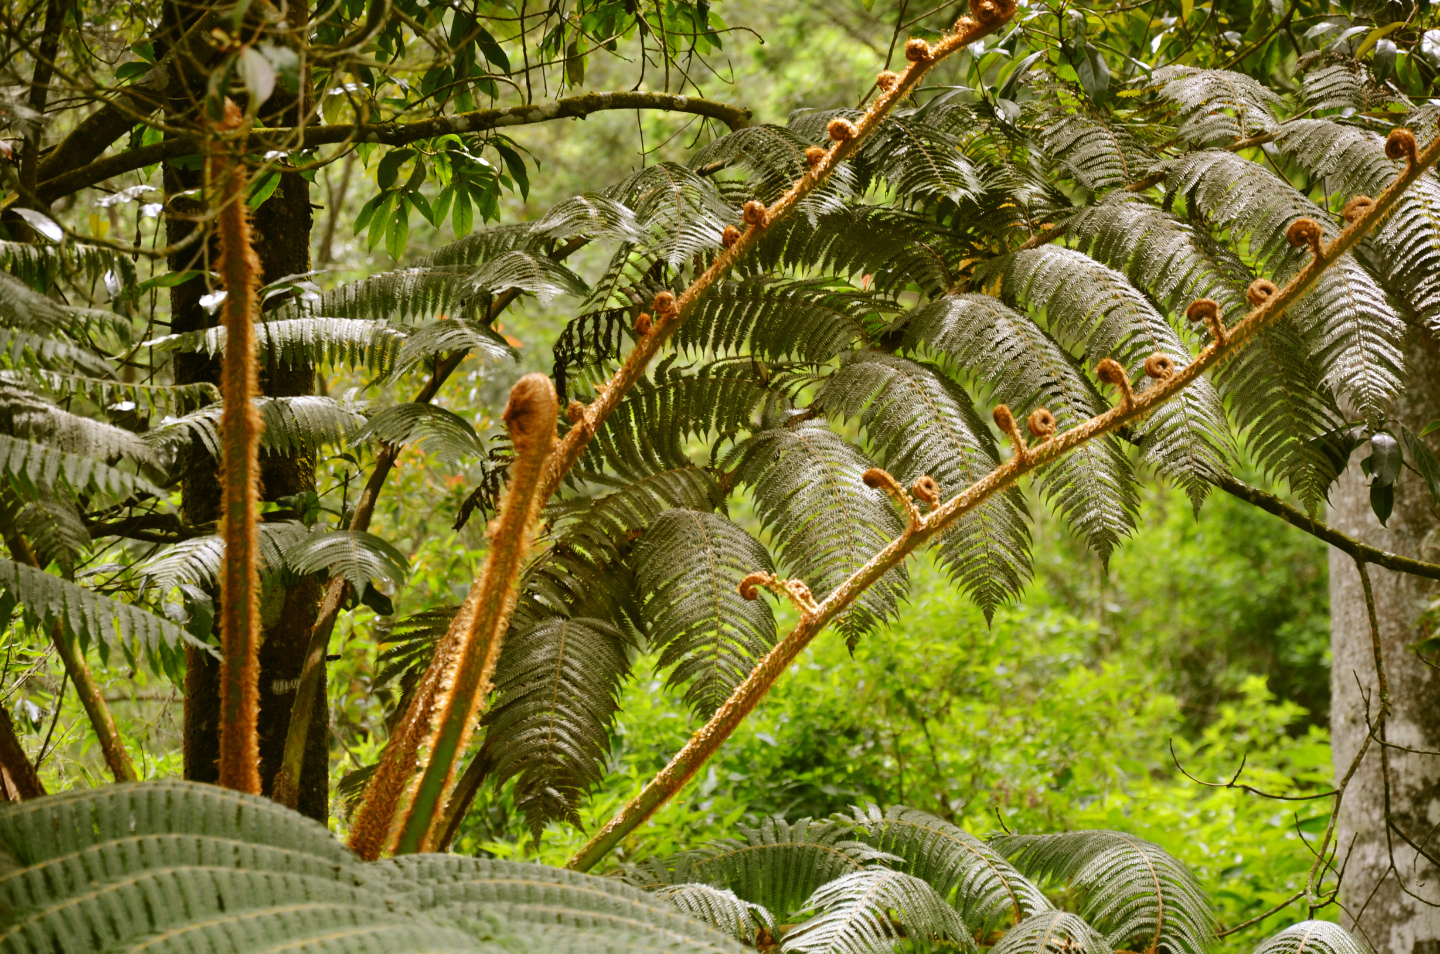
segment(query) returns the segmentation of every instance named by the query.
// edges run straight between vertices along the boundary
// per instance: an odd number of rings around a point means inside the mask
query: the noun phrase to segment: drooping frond
[[[927,882],[904,873],[879,866],[844,875],[818,888],[802,907],[819,912],[786,935],[783,950],[808,954],[887,954],[895,949],[900,937],[949,942],[965,952],[974,949],[973,939],[963,920]]]
[[[1005,917],[1013,917],[1016,924],[1052,908],[1043,893],[992,847],[962,829],[931,814],[897,805],[882,812],[876,805],[854,806],[854,828],[859,837],[876,848],[905,860],[900,869],[928,883],[942,897],[952,899],[963,920],[983,936]]]
[[[340,576],[346,579],[358,594],[373,580],[388,580],[401,583],[408,574],[408,560],[392,544],[368,532],[352,530],[333,530],[307,535],[290,543],[283,553],[286,564],[292,572],[302,575],[324,571],[328,577]]]
[[[878,462],[908,488],[921,476],[931,476],[948,497],[995,469],[1000,459],[988,428],[979,419],[966,392],[937,369],[902,357],[859,351],[842,362],[840,368],[827,377],[816,398],[819,406],[839,416],[860,419]],[[1030,574],[1030,542],[1023,499],[1016,493],[999,495],[956,523],[942,539],[939,556],[952,577],[990,618],[996,608],[1019,594]]]
[[[126,256],[112,249],[73,241],[65,241],[58,244],[43,244],[0,240],[0,268],[36,290],[42,291],[63,277],[82,282],[104,279],[114,292],[134,285],[134,263]]]
[[[1369,947],[1334,922],[1307,920],[1290,926],[1269,938],[1256,948],[1254,954],[1371,954]]]
[[[28,385],[42,390],[55,399],[79,398],[86,399],[102,408],[124,410],[142,407],[151,412],[172,410],[184,406],[193,406],[219,400],[220,390],[208,381],[183,384],[150,384],[50,370],[42,367],[30,367],[21,372],[0,372],[0,378],[20,386]]]
[[[991,843],[1028,876],[1062,882],[1081,895],[1078,914],[1102,933],[1112,949],[1128,948],[1133,944],[1144,944],[1144,950],[1180,954],[1202,954],[1211,947],[1215,919],[1208,899],[1189,869],[1157,846],[1131,835],[1112,831],[1078,831],[1046,835],[1012,835],[996,837]]]
[[[273,362],[279,367],[320,366],[339,366],[366,369],[378,374],[389,373],[407,336],[405,331],[384,321],[349,318],[307,317],[258,322],[254,325],[262,361]],[[222,325],[212,328],[166,336],[147,343],[157,347],[165,347],[178,351],[203,351],[213,357],[223,354],[226,330]]]
[[[961,150],[959,140],[943,127],[891,115],[865,143],[857,161],[866,167],[898,197],[902,206],[943,199],[958,204],[978,198],[984,187],[977,171]]]
[[[1063,168],[1066,175],[1093,192],[1100,192],[1126,185],[1142,177],[1153,162],[1139,142],[1122,127],[1111,121],[1086,114],[1057,112],[1039,131],[1043,145],[1053,160]]]
[[[107,423],[62,409],[30,391],[11,385],[0,383],[0,432],[22,440],[48,445],[66,453],[103,460],[117,455],[141,463],[151,462],[154,456],[150,445],[141,436]]]
[[[740,946],[726,935],[656,897],[617,881],[543,865],[441,854],[403,856],[361,869],[383,879],[383,889],[401,906],[444,922],[466,925],[476,937],[487,942],[485,950],[543,951],[559,954],[626,954],[637,950],[673,954],[741,954]]]
[[[991,954],[1110,954],[1112,949],[1107,940],[1081,917],[1067,912],[1051,910],[1033,916],[1012,927],[991,949]]]
[[[1177,132],[1179,137],[1199,145],[1225,144],[1269,131],[1277,124],[1275,111],[1283,107],[1283,100],[1267,87],[1248,75],[1226,70],[1211,70],[1182,66],[1166,66],[1154,71],[1152,79],[1159,87],[1159,96],[1177,105],[1181,120]]]
[[[80,490],[93,487],[113,496],[122,498],[135,494],[164,498],[164,492],[136,475],[91,456],[69,453],[49,446],[0,435],[0,469],[32,495],[40,487],[52,487],[62,479],[73,489]]]
[[[724,227],[735,223],[738,217],[720,196],[713,183],[679,164],[665,162],[643,168],[608,190],[610,196],[634,211],[636,218],[651,237],[650,243],[657,258],[677,267],[697,253],[718,248]]]
[[[701,351],[716,354],[734,354],[743,349],[768,361],[790,356],[806,362],[823,362],[868,340],[866,316],[895,311],[895,305],[875,295],[854,290],[841,283],[820,279],[783,282],[762,276],[741,281],[727,281],[710,290],[697,305],[696,310],[676,334],[674,346],[683,351]]]
[[[144,583],[142,590],[153,586],[163,595],[175,587],[186,584],[212,589],[218,588],[224,551],[223,539],[218,535],[207,535],[178,542],[157,554],[155,558],[141,565],[139,571]],[[301,545],[311,536],[307,528],[296,520],[260,524],[260,555],[259,568],[262,575],[278,573],[286,568],[285,552]]]
[[[940,298],[905,317],[903,347],[908,350],[924,349],[950,357],[982,386],[990,388],[994,402],[1007,404],[1021,420],[1041,406],[1051,411],[1060,430],[1071,428],[1099,413],[1106,404],[1071,356],[1028,316],[987,295],[963,294]],[[1041,471],[1038,478],[1044,495],[1103,559],[1131,532],[1139,505],[1135,475],[1117,438],[1111,436],[1089,442]]]
[[[630,883],[653,889],[664,885],[697,882],[727,889],[745,901],[759,905],[782,917],[801,908],[816,889],[842,876],[864,870],[869,864],[894,858],[854,839],[849,826],[803,818],[791,824],[780,818],[767,818],[756,828],[738,824],[740,839],[719,839],[707,845],[624,868],[624,876]]]
[[[738,482],[752,488],[758,517],[773,535],[774,545],[789,573],[807,582],[818,601],[825,597],[900,532],[903,524],[885,493],[864,486],[861,475],[873,464],[852,445],[828,429],[804,424],[796,427],[780,426],[761,431],[733,451]],[[893,614],[909,582],[902,563],[867,590],[836,624],[850,643]]]
[[[775,935],[776,925],[774,916],[762,906],[742,900],[731,891],[697,883],[659,886],[653,893],[656,897],[668,902],[692,917],[710,925],[744,943],[754,946],[762,929],[771,936]]]
[[[626,637],[610,623],[594,618],[549,618],[530,628],[507,636],[494,679],[497,698],[485,721],[488,726],[483,755],[492,765],[497,787],[516,777],[515,801],[536,833],[550,819],[574,819],[579,800],[601,779],[609,747],[609,728],[617,707],[620,683],[629,670]]]
[[[377,634],[383,648],[377,659],[380,670],[375,679],[376,686],[385,686],[398,677],[405,679],[421,674],[428,665],[438,642],[446,634],[459,606],[451,606],[421,612],[405,618],[377,626]]]
[[[199,644],[178,625],[133,605],[112,599],[31,566],[6,559],[0,561],[0,586],[23,607],[28,616],[47,627],[61,623],[68,637],[101,646],[103,652],[118,645],[134,655],[140,650],[152,652],[161,647],[174,648],[183,643]]]
[[[475,351],[485,357],[495,360],[506,358],[518,359],[518,354],[500,334],[483,321],[464,318],[442,318],[414,330],[403,342],[390,370],[390,379],[396,379],[422,361],[444,353]]]
[[[565,239],[582,236],[593,240],[606,237],[616,237],[626,241],[639,242],[645,238],[645,234],[631,209],[612,198],[598,193],[585,193],[561,201],[555,205],[538,221],[531,226],[531,232],[536,238]]]
[[[345,443],[365,422],[362,406],[356,403],[317,396],[262,398],[255,400],[263,422],[262,447],[269,452],[279,454],[307,453],[327,444]],[[182,417],[168,421],[148,435],[155,442],[196,440],[212,457],[219,458],[221,453],[218,431],[221,409],[218,404],[207,406]]]
[[[999,275],[1006,298],[1033,311],[1045,310],[1047,330],[1066,347],[1082,351],[1086,364],[1092,368],[1108,356],[1125,366],[1133,382],[1143,381],[1145,360],[1159,352],[1171,358],[1179,368],[1190,362],[1190,353],[1172,326],[1123,275],[1072,249],[1046,246],[1021,252],[995,263],[986,275]],[[1197,508],[1208,491],[1210,475],[1225,471],[1229,442],[1228,429],[1218,397],[1207,380],[1202,379],[1147,417],[1139,441],[1144,458],[1186,491]]]
[[[1363,112],[1371,108],[1368,100],[1375,99],[1377,105],[1387,99],[1383,92],[1369,83],[1364,67],[1359,63],[1347,58],[1347,62],[1306,71],[1301,80],[1300,97],[1309,112],[1336,109]]]
[[[651,645],[660,651],[658,668],[673,668],[667,683],[673,688],[685,685],[685,701],[699,718],[709,718],[775,642],[775,621],[767,601],[742,599],[736,588],[748,572],[773,570],[766,548],[741,528],[718,514],[689,510],[673,510],[658,516],[636,547],[633,558],[643,606],[643,616]]]
[[[455,461],[468,457],[482,456],[485,452],[483,443],[471,424],[458,414],[432,404],[406,403],[386,408],[372,415],[366,423],[352,438],[352,443],[362,444],[373,440],[398,446],[413,443],[424,443],[428,449],[442,460]]]

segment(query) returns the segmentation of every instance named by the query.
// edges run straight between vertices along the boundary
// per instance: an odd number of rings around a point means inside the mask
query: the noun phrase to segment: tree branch
[[[0,768],[4,773],[4,796],[13,800],[21,800],[42,796],[46,793],[33,765],[28,758],[15,732],[11,715],[0,705]]]
[[[1213,479],[1215,485],[1230,494],[1282,519],[1294,526],[1345,553],[1355,560],[1374,564],[1390,570],[1440,581],[1440,565],[1424,562],[1369,546],[1314,518],[1278,497],[1228,476],[1221,476]]]
[[[587,93],[538,104],[472,111],[410,122],[274,128],[252,131],[246,145],[247,151],[295,150],[329,144],[361,142],[399,146],[448,134],[470,133],[568,118],[582,118],[600,111],[649,109],[685,113],[717,119],[733,130],[750,125],[750,109],[692,96],[665,93],[620,91]],[[129,171],[198,152],[201,146],[190,139],[177,138],[108,156],[43,180],[35,191],[46,203]]]
[[[1109,358],[1100,367],[1119,374],[1110,382],[1120,388],[1123,397],[1117,407],[1028,449],[1018,439],[1011,459],[923,518],[913,519],[909,527],[813,609],[806,609],[794,630],[767,654],[716,713],[639,793],[566,863],[568,867],[587,871],[682,787],[733,732],[799,654],[827,624],[866,590],[925,542],[942,534],[951,524],[998,493],[1014,486],[1021,476],[1058,459],[1084,443],[1143,418],[1249,342],[1263,328],[1312,287],[1320,275],[1368,234],[1392,209],[1405,189],[1440,158],[1440,136],[1422,154],[1416,155],[1413,134],[1396,129],[1387,144],[1408,155],[1406,168],[1365,214],[1353,219],[1333,242],[1324,246],[1319,224],[1302,218],[1292,222],[1286,237],[1295,245],[1309,245],[1315,256],[1281,290],[1268,283],[1251,286],[1255,308],[1233,329],[1220,328],[1215,340],[1189,364],[1140,393],[1132,393],[1123,369]],[[1011,421],[1012,440],[1019,433]]]

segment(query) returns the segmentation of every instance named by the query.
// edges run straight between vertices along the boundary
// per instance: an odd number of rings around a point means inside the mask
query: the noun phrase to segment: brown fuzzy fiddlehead
[[[742,214],[743,221],[748,225],[755,228],[761,228],[768,224],[768,211],[764,203],[754,200],[750,200],[745,203]]]
[[[1315,255],[1319,256],[1323,237],[1323,231],[1319,223],[1307,217],[1302,217],[1292,222],[1286,231],[1286,240],[1292,246],[1298,248],[1308,246]]]
[[[925,502],[932,507],[936,506],[941,500],[941,489],[937,481],[929,475],[923,475],[914,482],[911,489],[914,497]]]
[[[1267,279],[1257,278],[1248,286],[1246,294],[1248,302],[1254,307],[1259,307],[1279,293],[1279,288],[1275,283]]]
[[[875,489],[882,489],[887,493],[904,509],[912,524],[919,520],[920,515],[911,497],[902,484],[887,471],[881,468],[869,468],[862,475],[862,482],[868,487]]]
[[[733,247],[738,241],[741,235],[740,229],[733,225],[727,225],[722,234],[721,243],[724,248],[728,249]]]
[[[992,416],[997,426],[1010,440],[1015,450],[1016,459],[1022,461],[1028,457],[1028,450],[1025,440],[1009,407],[1004,404],[999,404],[993,409]]]
[[[1347,201],[1342,211],[1343,216],[1347,223],[1352,223],[1366,214],[1375,206],[1374,200],[1368,196],[1357,195]]]
[[[912,63],[923,63],[933,58],[933,52],[929,43],[922,38],[916,37],[907,41],[905,48],[905,55],[907,60]]]
[[[1175,374],[1176,366],[1174,360],[1167,355],[1158,352],[1147,358],[1144,368],[1148,377],[1158,380],[1164,380]]]
[[[1057,428],[1056,421],[1052,413],[1047,408],[1038,408],[1029,415],[1027,422],[1027,426],[1033,436],[1043,441],[1054,435]]]
[[[1222,344],[1228,340],[1227,331],[1221,316],[1218,303],[1211,299],[1203,298],[1195,301],[1186,309],[1186,317],[1189,322],[1193,323],[1206,322],[1216,342]]]
[[[759,588],[763,587],[768,589],[776,585],[776,579],[772,574],[762,571],[756,571],[746,575],[737,586],[738,594],[747,601],[753,601],[759,598]]]
[[[649,334],[654,326],[650,314],[642,312],[637,318],[635,326],[635,331],[638,336],[643,337]]]
[[[1385,153],[1388,158],[1398,161],[1403,159],[1408,166],[1413,166],[1418,158],[1418,149],[1415,136],[1408,128],[1398,127],[1390,131],[1385,144]]]
[[[1097,377],[1104,383],[1120,390],[1122,398],[1122,407],[1128,407],[1135,401],[1128,375],[1123,366],[1113,358],[1106,357],[1096,367]]]
[[[854,123],[848,119],[841,117],[835,117],[827,124],[827,133],[832,140],[839,143],[849,142],[857,137],[858,131]]]
[[[818,146],[811,146],[806,149],[804,154],[807,166],[812,171],[816,169],[824,160],[829,153],[825,148]]]

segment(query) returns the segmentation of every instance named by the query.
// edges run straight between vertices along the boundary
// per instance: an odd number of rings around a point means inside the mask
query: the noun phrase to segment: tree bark
[[[1344,923],[1366,938],[1378,954],[1437,954],[1440,950],[1440,911],[1405,892],[1440,903],[1440,872],[1392,833],[1394,872],[1391,868],[1385,820],[1385,792],[1380,745],[1373,745],[1343,798],[1337,831],[1340,861],[1350,852],[1341,894]],[[1422,612],[1440,591],[1435,581],[1371,566],[1377,616],[1393,708],[1384,737],[1393,745],[1440,751],[1440,673],[1427,667],[1409,647],[1422,638],[1416,627]],[[1332,637],[1332,745],[1337,777],[1347,768],[1366,737],[1365,696],[1372,725],[1379,716],[1379,697],[1368,615],[1360,579],[1352,558],[1332,548],[1330,558]],[[1360,470],[1361,451],[1332,490],[1329,523],[1362,542],[1409,557],[1432,559],[1422,548],[1437,522],[1425,483],[1407,468],[1397,483],[1394,512],[1382,528],[1369,503],[1368,480]],[[1417,844],[1424,843],[1440,818],[1440,756],[1412,754],[1389,748],[1390,819]],[[1440,347],[1429,334],[1416,330],[1407,349],[1409,388],[1391,415],[1417,433],[1429,421],[1440,418]],[[1440,855],[1440,846],[1430,837],[1427,853]]]

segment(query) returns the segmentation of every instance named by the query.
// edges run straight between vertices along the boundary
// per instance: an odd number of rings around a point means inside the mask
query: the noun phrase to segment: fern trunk
[[[1379,954],[1420,954],[1440,948],[1440,911],[1405,893],[1390,868],[1385,819],[1385,793],[1380,747],[1373,744],[1344,797],[1337,832],[1341,858],[1350,850],[1342,896],[1347,912],[1363,911],[1358,923]],[[1440,594],[1440,584],[1414,575],[1397,573],[1372,565],[1370,570],[1393,711],[1385,728],[1387,741],[1415,749],[1440,751],[1440,675],[1418,658],[1410,646],[1428,634],[1417,629],[1423,609]],[[1356,567],[1350,557],[1332,549],[1329,564],[1332,626],[1331,731],[1337,776],[1344,772],[1366,737],[1364,690],[1372,723],[1379,716],[1375,667],[1365,599]],[[1426,559],[1425,542],[1438,526],[1428,490],[1416,473],[1403,469],[1397,485],[1394,512],[1383,528],[1371,510],[1367,478],[1360,471],[1361,451],[1331,492],[1329,523],[1364,543],[1407,556]],[[1391,822],[1418,844],[1425,843],[1440,812],[1440,759],[1390,748],[1388,753]],[[1393,409],[1392,416],[1415,432],[1440,416],[1440,344],[1423,331],[1415,332],[1407,352],[1411,383]],[[1422,858],[1393,832],[1394,862],[1407,888],[1426,898],[1436,898],[1440,871]],[[1425,851],[1433,857],[1440,854],[1430,837]],[[1347,927],[1355,925],[1349,913],[1342,916]]]

